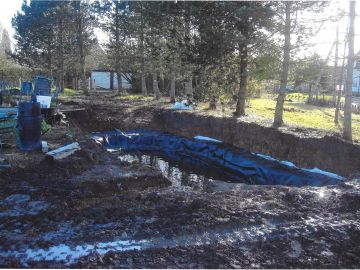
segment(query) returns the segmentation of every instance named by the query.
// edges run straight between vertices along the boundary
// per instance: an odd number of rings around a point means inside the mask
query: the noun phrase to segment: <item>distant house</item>
[[[91,87],[92,89],[103,90],[116,90],[118,87],[117,73],[115,71],[109,70],[92,70],[91,73]],[[132,86],[129,82],[124,75],[121,75],[122,88],[125,89],[130,89],[133,87]]]
[[[360,51],[357,55],[357,60],[355,60],[354,68],[353,73],[353,82],[352,91],[354,95],[360,95]]]

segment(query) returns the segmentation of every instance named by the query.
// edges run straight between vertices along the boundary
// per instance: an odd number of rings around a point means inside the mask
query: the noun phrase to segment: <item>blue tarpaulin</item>
[[[343,179],[336,175],[321,173],[307,169],[298,168],[292,165],[252,153],[244,149],[229,147],[221,143],[194,139],[188,139],[165,133],[155,131],[143,130],[135,130],[123,132],[119,130],[114,131],[93,133],[93,138],[107,149],[133,151],[149,151],[157,152],[176,160],[187,159],[192,159],[196,162],[200,162],[209,166],[219,166],[223,168],[225,173],[230,172],[239,176],[249,184],[264,185],[270,185],[307,186],[320,186],[336,184]]]

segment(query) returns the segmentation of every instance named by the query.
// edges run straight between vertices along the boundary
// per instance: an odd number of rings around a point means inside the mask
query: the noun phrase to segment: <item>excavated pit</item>
[[[110,152],[84,134],[77,135],[73,126],[64,129],[64,136],[80,142],[81,150],[64,160],[54,161],[43,160],[34,154],[32,162],[21,167],[0,171],[0,183],[3,187],[0,191],[0,240],[0,267],[65,268],[291,268],[358,268],[360,264],[360,224],[359,220],[360,204],[360,182],[355,177],[331,183],[297,185],[249,183],[246,177],[231,178],[233,170],[224,175],[222,166],[213,170],[214,161],[199,166],[199,159],[180,162],[178,158],[154,150],[134,149]],[[102,115],[96,113],[94,122],[86,122],[86,116],[69,116],[70,122],[87,134],[91,131],[110,130],[115,127],[124,129],[145,128],[161,130],[156,109],[129,111],[131,106],[121,109],[108,106],[104,113],[111,118],[105,121]],[[49,145],[63,143],[58,131],[54,139],[49,135]],[[232,146],[211,144],[213,149],[224,148],[231,152],[236,152]],[[264,159],[262,165],[267,166],[275,162],[262,157],[255,157]],[[311,173],[289,168],[285,172]],[[192,139],[181,138],[182,145],[187,145]],[[289,163],[276,166],[277,170],[285,168]],[[250,152],[246,152],[246,157],[252,157]],[[103,112],[100,105],[97,112]]]

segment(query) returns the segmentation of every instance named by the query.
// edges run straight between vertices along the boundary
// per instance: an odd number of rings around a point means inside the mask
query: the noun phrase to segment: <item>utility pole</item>
[[[334,71],[333,78],[334,82],[333,87],[333,102],[335,106],[336,100],[336,88],[338,80],[338,55],[339,37],[339,27],[337,27],[336,34],[335,52],[335,56]]]
[[[316,92],[316,103],[318,100],[320,89],[320,82],[328,62],[335,44],[337,42],[335,41],[334,40],[325,61],[321,66],[320,72],[315,82]],[[311,92],[311,95],[309,97],[310,102],[314,101],[313,100],[313,97]]]
[[[356,2],[351,0],[350,5],[350,15],[349,20],[350,18],[349,31],[349,45],[348,58],[347,71],[346,84],[345,95],[344,118],[344,124],[343,137],[345,140],[352,141],[352,136],[351,113],[351,107],[353,76],[354,54],[354,35],[355,29],[354,31],[355,12]]]

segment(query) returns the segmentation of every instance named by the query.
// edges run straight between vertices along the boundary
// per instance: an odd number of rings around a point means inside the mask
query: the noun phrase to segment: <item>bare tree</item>
[[[154,95],[156,100],[159,100],[161,95],[160,92],[158,84],[157,76],[157,72],[156,71],[154,67],[152,75],[153,77],[153,89]]]
[[[75,9],[74,7],[75,15],[75,30],[76,42],[78,49],[78,56],[80,67],[80,71],[81,89],[86,96],[88,93],[88,84],[86,83],[85,66],[85,57],[89,54],[91,46],[94,44],[93,34],[93,30],[95,18],[91,13],[91,9],[90,4],[86,1],[75,1]]]
[[[175,88],[176,80],[176,74],[174,70],[172,70],[171,73],[171,79],[170,96],[170,102],[175,102],[175,98],[176,92]]]

